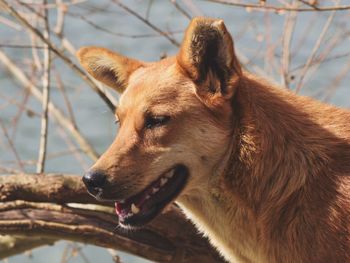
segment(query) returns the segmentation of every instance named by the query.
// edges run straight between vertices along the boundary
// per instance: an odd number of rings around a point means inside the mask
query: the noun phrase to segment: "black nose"
[[[88,189],[90,193],[95,194],[103,189],[104,186],[106,182],[106,177],[104,173],[100,171],[96,171],[90,170],[92,171],[89,171],[84,175],[82,179],[84,183]]]

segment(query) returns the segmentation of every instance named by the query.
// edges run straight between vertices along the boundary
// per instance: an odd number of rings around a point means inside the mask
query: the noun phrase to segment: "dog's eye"
[[[170,120],[170,116],[148,116],[147,118],[146,116],[145,127],[148,129],[150,129],[164,125]]]

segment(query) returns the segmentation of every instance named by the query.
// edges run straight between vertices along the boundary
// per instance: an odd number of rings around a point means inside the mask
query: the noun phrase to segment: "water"
[[[77,17],[77,15],[85,15],[87,19],[111,32],[133,35],[156,34],[153,30],[111,2],[94,0],[71,6],[65,22],[65,34],[75,47],[86,45],[96,45],[106,47],[135,58],[147,61],[157,60],[162,54],[175,55],[178,48],[163,37],[134,38],[117,36],[97,29]],[[189,13],[223,18],[229,30],[235,38],[235,47],[257,66],[269,73],[269,77],[280,83],[281,38],[286,15],[257,12],[248,12],[244,9],[215,4],[204,1],[178,1]],[[89,87],[71,72],[59,59],[54,58],[53,74],[59,73],[73,107],[75,119],[80,130],[97,150],[101,154],[113,140],[117,128],[113,123],[114,117],[107,107]],[[331,60],[322,64],[314,74],[307,76],[301,93],[321,100],[325,98],[325,91],[331,87],[333,79],[344,70],[344,77],[328,102],[341,107],[350,107],[349,71],[346,67],[349,62],[349,56],[340,56],[349,52],[350,13],[346,11],[337,13],[316,55],[321,55],[330,42],[337,37],[341,39],[328,56]],[[14,144],[19,153],[21,160],[35,160],[38,153],[40,118],[22,115],[16,130],[11,127],[12,120],[18,113],[18,107],[10,104],[1,95],[0,100],[0,117],[14,139]],[[297,68],[304,64],[311,52],[330,14],[326,12],[321,14],[303,13],[298,16],[291,48],[291,69]],[[176,10],[170,1],[148,1],[135,0],[123,2],[144,17],[148,9],[150,21],[163,30],[184,31],[189,20]],[[52,263],[60,262],[62,253],[68,242],[61,241],[54,246],[35,249],[30,256],[25,254],[12,257],[7,262],[15,263],[19,262]],[[82,163],[76,160],[72,154],[48,158],[46,172],[56,172],[82,174],[93,162],[84,156]],[[112,262],[112,257],[105,249],[80,244],[81,250],[84,256],[78,254],[68,262],[87,262]],[[23,88],[9,77],[4,68],[0,64],[0,94],[22,101],[24,97]],[[48,151],[50,155],[68,150],[62,134],[52,120],[49,129]],[[0,43],[29,43],[26,31],[17,31],[0,24]],[[16,61],[26,72],[30,73],[31,50],[3,48],[6,54]],[[3,135],[0,136],[0,165],[9,168],[17,168],[14,157]],[[55,80],[52,80],[52,100],[61,108],[66,109],[61,92],[57,89]],[[37,113],[41,113],[41,106],[39,102],[30,97],[26,105]],[[147,262],[138,258],[119,252],[123,262]],[[87,7],[100,6],[106,11],[89,13]],[[55,23],[56,11],[50,10],[51,24]],[[26,166],[26,172],[35,172],[33,163]],[[173,35],[179,43],[183,33]],[[193,8],[187,8],[186,3],[193,3]],[[293,71],[297,78],[301,71]],[[248,69],[253,69],[252,64],[247,64]],[[60,42],[53,36],[55,44]],[[290,86],[295,89],[295,82]]]

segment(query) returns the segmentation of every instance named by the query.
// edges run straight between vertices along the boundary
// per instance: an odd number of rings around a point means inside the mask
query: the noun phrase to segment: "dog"
[[[138,61],[100,47],[82,47],[77,54],[81,64],[93,77],[121,93],[120,102],[115,114],[120,126],[116,139],[107,150],[84,176],[83,180],[90,194],[101,200],[111,200],[115,201],[120,226],[131,228],[143,226],[161,213],[164,208],[174,201],[181,207],[185,214],[229,262],[295,263],[350,262],[350,112],[309,98],[297,95],[288,90],[276,87],[242,68],[235,54],[233,40],[223,21],[218,19],[198,17],[193,19],[186,31],[178,54],[153,63]]]

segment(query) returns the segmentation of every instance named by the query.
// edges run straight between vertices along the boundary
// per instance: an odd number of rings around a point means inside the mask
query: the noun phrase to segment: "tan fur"
[[[119,133],[110,148],[102,155],[93,168],[107,173],[110,186],[105,198],[126,198],[139,192],[175,164],[181,163],[187,166],[190,172],[190,180],[176,201],[200,230],[229,262],[260,262],[264,263],[297,262],[350,262],[350,112],[300,96],[272,85],[257,77],[242,71],[234,53],[233,42],[222,21],[204,18],[196,18],[191,22],[178,55],[155,63],[137,62],[101,49],[86,48],[78,54],[83,66],[95,77],[111,86],[112,76],[122,76],[123,80],[115,82],[114,89],[118,85],[125,86],[116,115],[121,123]],[[144,129],[145,117],[148,113],[171,116],[168,124],[152,130]],[[96,61],[117,61],[114,63],[91,67],[91,56]],[[101,77],[100,68],[112,68],[102,73],[114,75]]]

